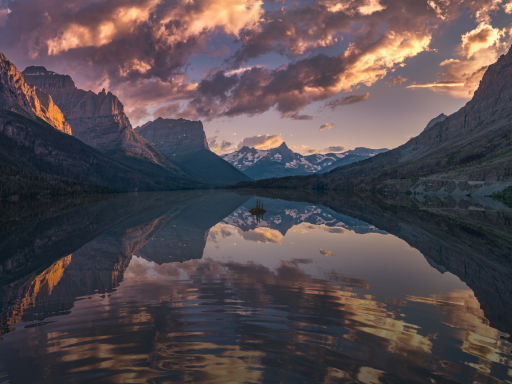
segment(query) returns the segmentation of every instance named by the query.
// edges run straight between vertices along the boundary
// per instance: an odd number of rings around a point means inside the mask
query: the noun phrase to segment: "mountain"
[[[174,160],[194,171],[202,178],[209,182],[220,185],[225,185],[234,184],[241,181],[249,181],[251,179],[209,149],[202,123],[201,121],[191,121],[183,119],[167,119],[159,118],[154,121],[146,123],[142,126],[135,129],[136,132],[164,154]]]
[[[67,134],[71,134],[71,128],[65,119],[63,114],[53,101],[52,97],[45,93],[36,87],[27,83],[19,70],[0,51],[0,107],[15,112],[32,119],[40,118],[55,128]]]
[[[317,173],[326,173],[338,167],[362,161],[381,153],[387,152],[389,150],[387,148],[379,149],[373,149],[362,147],[357,147],[353,150],[350,150],[336,155],[337,159],[333,162],[329,164],[325,164],[322,169],[322,170]],[[325,155],[311,155],[306,157],[308,159],[313,156],[327,156]]]
[[[99,93],[78,89],[70,76],[54,73],[41,66],[32,66],[25,69],[23,73],[25,80],[50,95],[61,110],[72,129],[73,136],[90,146],[106,154],[117,158],[124,163],[137,167],[143,171],[147,166],[155,169],[155,165],[173,170],[180,170],[187,173],[180,165],[166,157],[132,129],[130,122],[124,111],[124,107],[117,97],[104,89]]]
[[[489,195],[512,184],[512,93],[512,49],[487,69],[472,99],[458,111],[441,121],[437,122],[404,145],[361,162],[343,166],[323,175],[260,181],[249,186],[256,187],[375,190],[385,193],[409,191],[427,193],[462,194],[476,194]],[[250,185],[239,185],[244,188]]]
[[[282,143],[279,147],[268,150],[259,150],[245,146],[235,152],[221,156],[221,157],[242,171],[247,175],[256,180],[277,177],[281,177],[325,172],[339,166],[363,160],[376,154],[388,150],[384,149],[375,150],[366,148],[357,148],[354,150],[341,153],[316,154],[304,156],[291,150],[287,147],[286,143]]]
[[[166,167],[144,160],[123,161],[117,156],[108,156],[89,146],[68,134],[71,132],[63,114],[50,96],[26,82],[24,77],[4,55],[0,56],[0,198],[11,197],[85,193],[100,193],[118,191],[162,190],[203,187],[208,185],[193,176],[193,172],[160,154],[166,162]]]

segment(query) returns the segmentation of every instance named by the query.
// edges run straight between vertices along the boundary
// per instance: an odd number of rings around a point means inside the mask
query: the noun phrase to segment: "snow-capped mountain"
[[[300,175],[305,175],[313,173],[322,173],[327,172],[337,167],[366,159],[379,153],[387,151],[387,149],[379,149],[359,148],[341,153],[316,154],[304,156],[291,150],[287,147],[286,143],[282,143],[279,147],[268,150],[259,150],[245,146],[235,152],[221,156],[225,160],[230,163],[250,177],[254,179],[260,179]]]
[[[357,219],[337,213],[329,208],[324,206],[276,199],[262,198],[258,197],[267,212],[263,216],[259,221],[249,211],[255,204],[256,197],[249,200],[220,222],[240,228],[244,232],[253,230],[258,227],[265,227],[279,231],[282,235],[286,235],[287,231],[293,227],[302,223],[306,223],[316,225],[322,225],[326,227],[331,228],[330,232],[342,232],[345,230],[350,230],[359,234],[372,233],[377,233],[386,234],[386,232],[379,229],[372,225]]]

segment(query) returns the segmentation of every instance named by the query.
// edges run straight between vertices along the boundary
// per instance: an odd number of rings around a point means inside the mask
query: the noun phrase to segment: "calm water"
[[[492,201],[421,198],[404,202],[367,201],[354,197],[266,192],[265,196],[224,192],[174,192],[125,195],[94,203],[66,201],[22,208],[11,205],[3,210],[6,228],[0,237],[0,383],[160,383],[181,382],[218,383],[512,383],[512,268],[510,258],[512,251],[511,211]],[[267,211],[261,218],[248,213],[259,198]]]

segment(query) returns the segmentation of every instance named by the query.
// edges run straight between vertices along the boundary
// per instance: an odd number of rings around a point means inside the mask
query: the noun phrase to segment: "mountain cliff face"
[[[34,119],[38,117],[64,133],[71,134],[71,128],[66,121],[62,112],[53,101],[52,97],[34,86],[26,82],[20,71],[0,52],[0,107],[21,114],[26,117]]]
[[[202,123],[201,121],[193,121],[182,119],[164,119],[160,117],[154,121],[146,123],[144,126],[135,128],[136,132],[157,148],[163,153],[170,157],[181,153],[203,149],[209,149]]]
[[[289,149],[286,143],[282,143],[279,147],[268,150],[259,150],[245,146],[239,150],[221,157],[255,180],[276,177],[281,177],[299,175],[304,175],[327,172],[339,166],[363,160],[382,152],[387,151],[387,149],[381,149],[377,150],[365,148],[359,148],[341,153],[316,154],[304,156]]]
[[[209,149],[202,123],[201,121],[191,121],[183,119],[167,119],[159,118],[152,122],[149,122],[135,129],[137,133],[168,157],[193,170],[205,180],[218,185],[225,185],[234,184],[241,181],[247,181],[251,180],[250,178],[214,153]]]
[[[384,193],[412,191],[434,191],[438,193],[489,194],[512,183],[512,49],[506,55],[502,55],[497,62],[488,68],[472,100],[457,112],[436,123],[402,146],[364,161],[338,168],[326,175],[321,175],[283,180],[266,181],[256,186],[269,187],[315,188],[322,189],[359,189],[363,190],[376,189]]]
[[[57,74],[39,66],[27,67],[23,72],[26,81],[34,85],[52,96],[56,104],[60,107],[72,129],[73,135],[88,145],[109,155],[126,154],[130,156],[146,159],[151,162],[165,167],[167,160],[164,156],[150,145],[139,135],[133,131],[129,120],[124,111],[124,106],[115,95],[103,89],[100,93],[78,89],[70,76]]]

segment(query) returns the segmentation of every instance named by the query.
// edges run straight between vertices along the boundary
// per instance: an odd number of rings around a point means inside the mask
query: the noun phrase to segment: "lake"
[[[262,191],[186,191],[1,203],[0,266],[0,383],[367,383],[512,383],[512,211],[491,199],[401,196],[395,199],[300,192]],[[257,217],[248,212],[259,200],[267,212]]]

